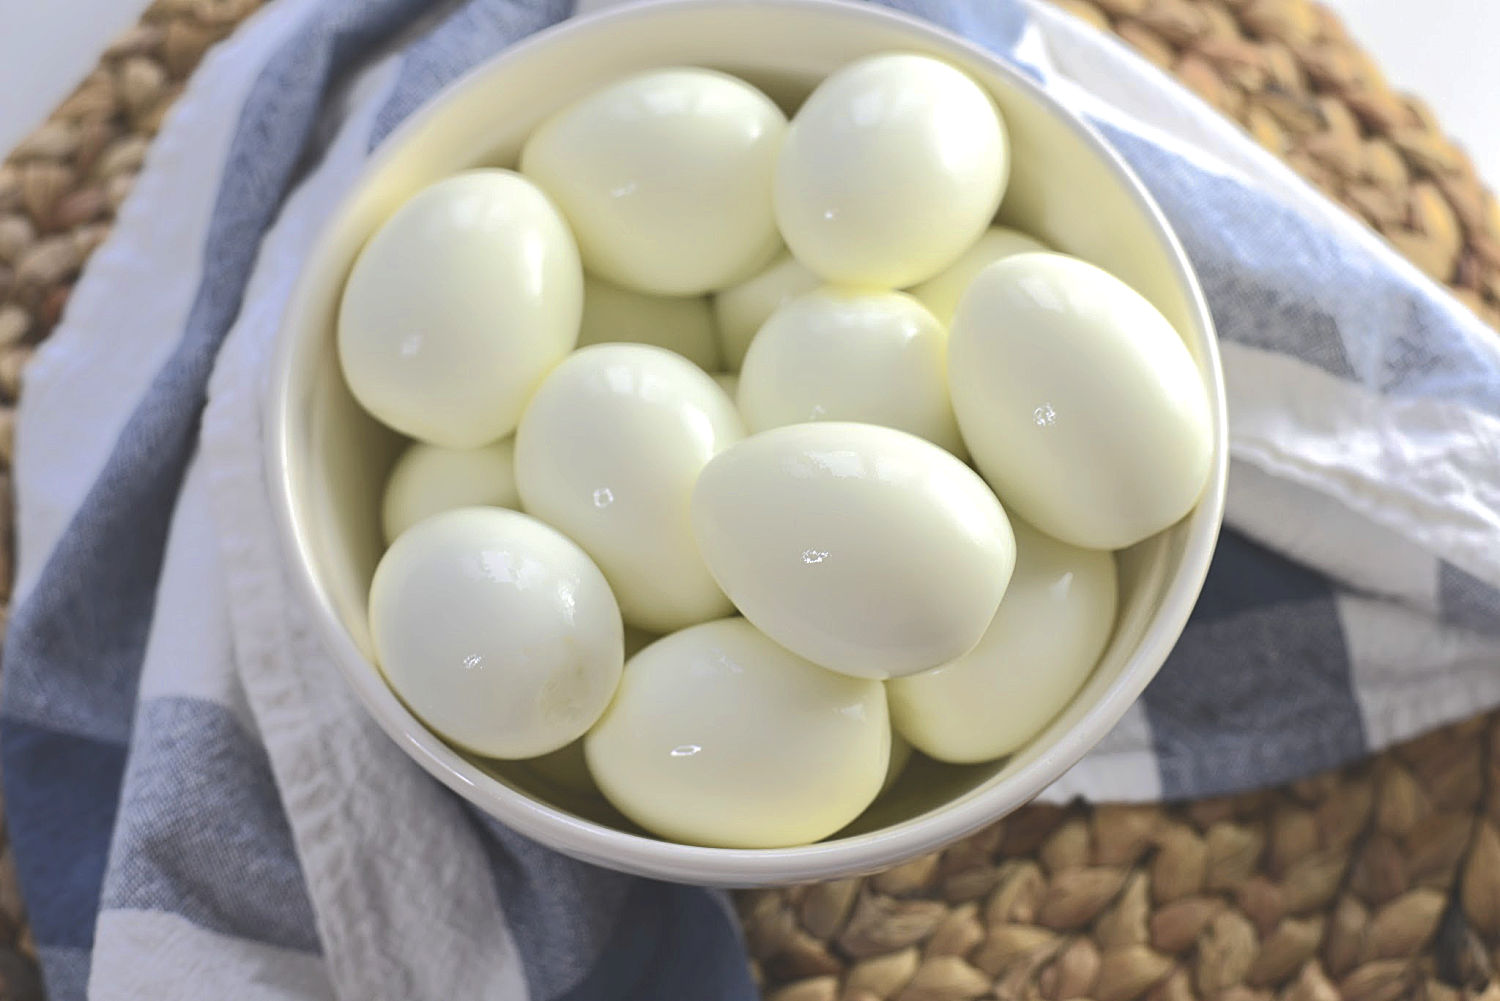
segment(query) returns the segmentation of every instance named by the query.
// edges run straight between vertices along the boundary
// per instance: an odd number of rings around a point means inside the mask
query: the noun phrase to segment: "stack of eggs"
[[[1116,612],[1115,551],[1165,529],[1193,508],[1209,474],[1210,406],[1195,363],[1174,329],[1145,299],[1109,274],[993,223],[1009,176],[1009,138],[991,97],[959,70],[923,55],[893,54],[861,59],[826,78],[791,118],[747,82],[708,69],[668,68],[623,79],[563,109],[529,136],[516,171],[480,168],[442,180],[412,197],[370,238],[349,275],[338,319],[338,351],[349,388],[371,415],[414,440],[391,473],[383,504],[387,549],[370,587],[369,617],[376,656],[387,683],[434,732],[476,756],[530,760],[557,781],[594,791],[647,831],[690,844],[747,848],[806,844],[839,831],[876,800],[912,747],[941,762],[970,763],[1008,755],[1034,736],[1075,695],[1107,645]]]

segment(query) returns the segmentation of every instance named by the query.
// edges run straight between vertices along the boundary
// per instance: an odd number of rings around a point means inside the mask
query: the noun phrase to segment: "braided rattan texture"
[[[1261,794],[1165,807],[1031,807],[950,848],[872,877],[738,895],[751,952],[770,1001],[961,1001],[980,998],[1115,1001],[1337,1001],[1500,999],[1500,786],[1499,714],[1446,729],[1355,767]],[[1116,34],[1184,82],[1379,232],[1493,325],[1500,326],[1500,208],[1421,102],[1394,93],[1329,12],[1305,0],[1053,0],[1072,12]],[[31,350],[55,327],[77,275],[106,233],[164,115],[206,48],[254,10],[260,0],[159,0],[69,99],[0,166],[0,601],[8,600],[12,411]],[[0,854],[0,1001],[39,998],[41,993],[7,846]]]

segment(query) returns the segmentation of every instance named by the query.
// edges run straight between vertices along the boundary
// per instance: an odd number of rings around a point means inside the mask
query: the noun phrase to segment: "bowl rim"
[[[1228,461],[1225,386],[1213,321],[1195,274],[1174,231],[1138,177],[1100,133],[1027,74],[976,43],[915,16],[875,5],[834,0],[640,0],[568,18],[492,55],[443,88],[400,125],[362,167],[344,202],[403,148],[406,139],[506,61],[574,34],[603,31],[620,22],[673,16],[674,12],[739,6],[761,15],[777,9],[818,8],[838,18],[883,22],[928,45],[979,61],[1075,134],[1109,168],[1169,253],[1175,278],[1190,307],[1214,421],[1213,466],[1201,500],[1190,517],[1180,565],[1144,635],[1115,680],[1077,722],[1041,754],[991,789],[982,786],[916,817],[866,833],[788,848],[736,849],[686,845],[631,833],[587,820],[509,786],[466,759],[436,737],[386,687],[377,668],[357,648],[315,575],[310,528],[299,515],[290,460],[296,402],[291,391],[293,364],[301,343],[294,317],[306,314],[317,291],[313,268],[304,269],[282,315],[266,386],[264,458],[281,553],[296,596],[304,605],[321,644],[379,727],[427,772],[491,816],[524,835],[584,861],[652,877],[725,886],[786,883],[874,871],[951,843],[1023,806],[1075,764],[1125,715],[1171,652],[1197,600],[1210,565],[1224,512]],[[335,208],[308,253],[309,262],[330,254],[341,212]]]

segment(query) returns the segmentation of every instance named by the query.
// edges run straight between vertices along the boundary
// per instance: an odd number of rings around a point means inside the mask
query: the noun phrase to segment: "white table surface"
[[[1422,95],[1433,107],[1453,137],[1464,145],[1493,189],[1500,189],[1500,60],[1494,56],[1495,39],[1500,39],[1500,0],[1429,0],[1420,6],[1408,0],[1324,0],[1343,15],[1351,29],[1381,63],[1394,86]],[[0,94],[7,95],[0,109],[0,150],[9,150],[62,100],[79,79],[91,69],[108,40],[136,21],[147,0],[4,0],[6,31],[0,35]]]

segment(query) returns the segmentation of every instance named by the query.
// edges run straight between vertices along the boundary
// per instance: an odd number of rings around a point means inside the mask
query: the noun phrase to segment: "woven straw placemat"
[[[771,1001],[960,1001],[979,998],[1114,1001],[1297,1001],[1500,1000],[1500,730],[1499,713],[1445,729],[1358,765],[1264,793],[1171,806],[1027,808],[950,848],[872,877],[738,895],[756,971]],[[1118,35],[1177,77],[1374,228],[1494,326],[1500,326],[1500,208],[1421,102],[1396,94],[1329,12],[1305,0],[1053,0],[1073,13]],[[67,101],[0,166],[0,605],[8,598],[13,409],[29,353],[56,325],[76,276],[105,234],[166,111],[206,48],[254,10],[260,0],[159,0]],[[0,1001],[42,996],[7,846],[0,853]]]

